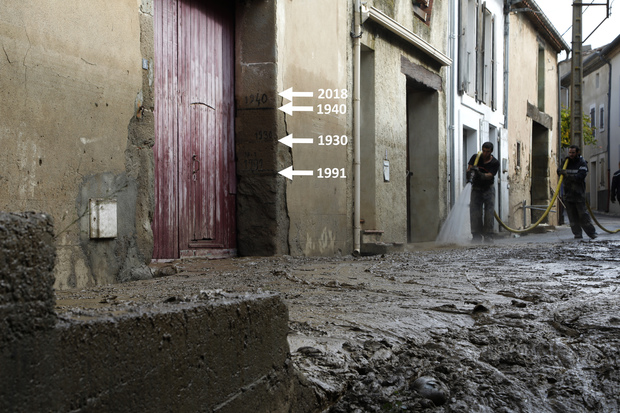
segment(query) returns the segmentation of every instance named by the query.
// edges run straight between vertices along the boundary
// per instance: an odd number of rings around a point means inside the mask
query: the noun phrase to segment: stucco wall
[[[522,204],[524,199],[531,206],[532,164],[532,144],[533,122],[532,117],[528,116],[528,103],[538,106],[538,85],[537,81],[539,48],[539,40],[540,36],[525,15],[511,13],[509,25],[510,34],[509,55],[510,69],[509,74],[508,129],[510,201],[509,226],[516,228],[523,228],[523,215]],[[548,188],[551,199],[557,186],[557,164],[559,132],[558,127],[558,86],[557,53],[547,44],[544,53],[545,77],[544,108],[543,112],[551,117],[547,151],[548,155]],[[550,213],[547,222],[555,226],[558,222],[557,213]],[[526,224],[531,225],[530,212],[526,216]],[[517,153],[517,143],[520,143],[520,154]],[[517,165],[517,157],[520,157],[520,166]]]
[[[10,211],[32,210],[46,212],[53,217],[57,230],[58,255],[55,288],[79,287],[136,278],[132,270],[150,258],[149,192],[145,185],[151,162],[148,152],[152,140],[151,104],[143,80],[147,86],[150,70],[142,70],[142,56],[149,52],[140,48],[141,30],[148,21],[149,1],[126,0],[111,2],[84,1],[72,2],[57,0],[43,2],[7,0],[0,3],[0,41],[4,52],[0,64],[0,148],[0,209]],[[89,240],[87,203],[90,198],[118,199],[119,236],[112,240]]]
[[[447,160],[445,76],[446,70],[419,49],[373,22],[369,21],[365,24],[362,43],[374,57],[374,81],[363,83],[361,88],[372,87],[374,92],[374,161],[372,165],[362,164],[362,168],[374,168],[374,182],[364,182],[362,192],[371,184],[375,203],[362,204],[362,220],[366,209],[374,212],[375,216],[363,229],[384,231],[380,241],[387,242],[408,242],[408,220],[411,224],[411,241],[433,241],[439,230],[441,221],[447,213]],[[443,53],[447,53],[447,3],[435,1],[430,26],[426,25],[413,14],[411,1],[376,1],[371,4],[426,41]],[[403,58],[418,69],[438,78],[441,85],[438,90],[426,90],[418,97],[411,97],[412,92],[407,90],[408,82],[402,66]],[[407,204],[407,187],[409,181],[412,206],[408,217]],[[384,179],[384,160],[389,161],[389,182]],[[409,168],[413,174],[411,180],[406,179]],[[411,158],[409,167],[407,161],[408,150]],[[421,108],[416,104],[433,106]],[[408,149],[408,132],[411,144]],[[421,79],[409,79],[414,83]],[[427,116],[419,116],[423,111]]]
[[[291,165],[297,170],[313,170],[313,176],[296,176],[286,182],[287,208],[290,221],[289,237],[290,253],[294,255],[333,255],[339,253],[349,254],[352,249],[352,203],[351,199],[352,173],[350,152],[353,140],[350,131],[350,120],[352,116],[352,91],[350,87],[350,9],[347,2],[328,0],[302,0],[293,2],[279,1],[277,21],[278,67],[278,93],[292,87],[297,92],[313,92],[313,97],[293,97],[294,106],[313,106],[313,112],[295,112],[290,116],[280,112],[286,127],[278,140],[292,133],[295,138],[313,138],[314,144],[294,144],[291,150],[282,144],[278,145],[291,153],[291,163],[282,165],[283,169]],[[328,135],[347,136],[348,145],[326,145]],[[325,168],[337,171],[338,178],[326,178]],[[332,95],[333,99],[321,99],[321,89]],[[325,105],[338,107],[338,113],[325,109]],[[287,104],[289,100],[278,98],[278,107]]]

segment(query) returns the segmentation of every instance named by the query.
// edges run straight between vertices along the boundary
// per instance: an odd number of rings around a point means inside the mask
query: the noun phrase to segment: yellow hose
[[[563,181],[564,176],[562,174],[559,179],[557,187],[553,197],[547,208],[544,213],[534,224],[527,228],[521,230],[508,227],[505,223],[501,220],[496,211],[494,211],[494,215],[499,224],[505,229],[510,232],[517,233],[525,233],[530,231],[535,228],[546,218],[555,202],[560,191],[561,185]],[[588,202],[586,200],[586,204],[590,215],[595,223],[604,231],[612,234],[620,232],[620,229],[613,231],[607,229],[602,226],[598,221],[594,215]],[[480,157],[482,152],[478,152],[478,153],[473,166],[477,166]],[[569,158],[567,158],[564,164],[562,169],[565,170],[567,166]]]
[[[605,228],[600,224],[594,215],[591,209],[589,202],[586,201],[586,206],[587,204],[588,211],[594,222],[604,231],[608,233],[612,234],[620,232],[620,228],[615,230],[616,231],[612,231]]]
[[[560,191],[561,185],[565,176],[561,175],[558,181],[558,186],[557,184],[556,190],[552,199],[544,213],[534,224],[527,228],[521,229],[521,230],[508,227],[505,223],[503,223],[496,212],[494,212],[495,218],[502,227],[511,232],[516,233],[524,233],[530,231],[536,227],[546,218],[554,204]],[[567,169],[566,168],[568,163],[568,157],[564,163],[563,170]]]
[[[561,175],[559,179],[557,187],[554,195],[552,199],[544,213],[538,220],[536,223],[529,227],[521,230],[508,227],[505,223],[501,220],[496,211],[494,213],[495,218],[502,227],[507,230],[514,233],[522,233],[529,232],[540,224],[547,216],[556,200],[560,190],[564,175]],[[474,163],[476,167],[482,152],[479,151]],[[564,164],[563,169],[566,169],[568,162],[568,157]]]

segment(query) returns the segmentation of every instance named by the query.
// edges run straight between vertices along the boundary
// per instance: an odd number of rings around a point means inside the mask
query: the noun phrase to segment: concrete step
[[[361,244],[361,255],[377,255],[389,253],[404,252],[404,243],[373,242],[367,242]]]

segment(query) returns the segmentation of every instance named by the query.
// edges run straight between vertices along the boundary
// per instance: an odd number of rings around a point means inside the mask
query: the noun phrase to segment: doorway
[[[155,0],[155,74],[154,78],[155,96],[155,135],[154,154],[155,208],[153,220],[154,248],[153,259],[171,259],[193,255],[226,256],[235,255],[235,200],[236,184],[234,151],[234,9],[223,2],[212,0]]]
[[[433,89],[425,87],[414,80],[408,78],[407,85],[407,172],[406,188],[407,196],[407,236],[408,242],[424,242],[436,240],[440,225],[440,218],[438,204],[440,191],[437,172],[440,168],[439,161],[442,158],[438,144],[439,128],[439,94]]]
[[[537,205],[546,208],[550,201],[551,196],[550,189],[549,162],[549,130],[544,126],[536,122],[532,122],[533,127],[532,136],[532,158],[531,205]],[[531,222],[536,222],[544,214],[544,210],[537,210],[531,209]],[[543,220],[543,224],[548,222],[548,216]]]

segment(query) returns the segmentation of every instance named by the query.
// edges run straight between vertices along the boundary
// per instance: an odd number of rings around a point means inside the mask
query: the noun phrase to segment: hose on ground
[[[519,234],[528,232],[532,230],[538,226],[547,216],[556,200],[559,193],[564,176],[561,175],[558,181],[557,187],[553,197],[547,208],[543,214],[535,223],[528,227],[523,229],[516,229],[508,227],[505,223],[501,220],[496,211],[494,211],[494,215],[500,226],[501,226],[508,231]],[[481,152],[479,152],[474,164],[475,167],[479,160]],[[568,162],[567,158],[562,169],[566,169]]]
[[[495,210],[494,212],[495,218],[502,227],[508,231],[519,234],[528,232],[532,230],[538,226],[547,216],[551,210],[558,196],[564,176],[561,174],[553,197],[542,216],[538,219],[535,223],[528,227],[523,229],[516,229],[508,227],[500,218]],[[568,158],[564,164],[563,168],[565,170],[568,163]]]
[[[620,232],[620,228],[613,231],[611,230],[609,230],[602,226],[598,221],[592,211],[590,205],[588,201],[586,201],[586,206],[587,204],[588,211],[593,220],[596,224],[599,227],[604,231],[608,233],[612,234]]]
[[[496,211],[494,211],[494,216],[500,226],[510,232],[517,233],[525,233],[530,231],[537,227],[547,216],[556,200],[559,193],[564,176],[561,174],[553,197],[547,208],[543,214],[535,223],[528,227],[523,229],[516,229],[508,227],[499,217]],[[620,232],[620,228],[612,231],[602,226],[595,217],[588,201],[586,201],[587,208],[589,213],[596,225],[606,232],[612,234]],[[473,166],[477,166],[481,153],[479,151]],[[562,169],[565,170],[568,163],[568,159],[567,157]]]

